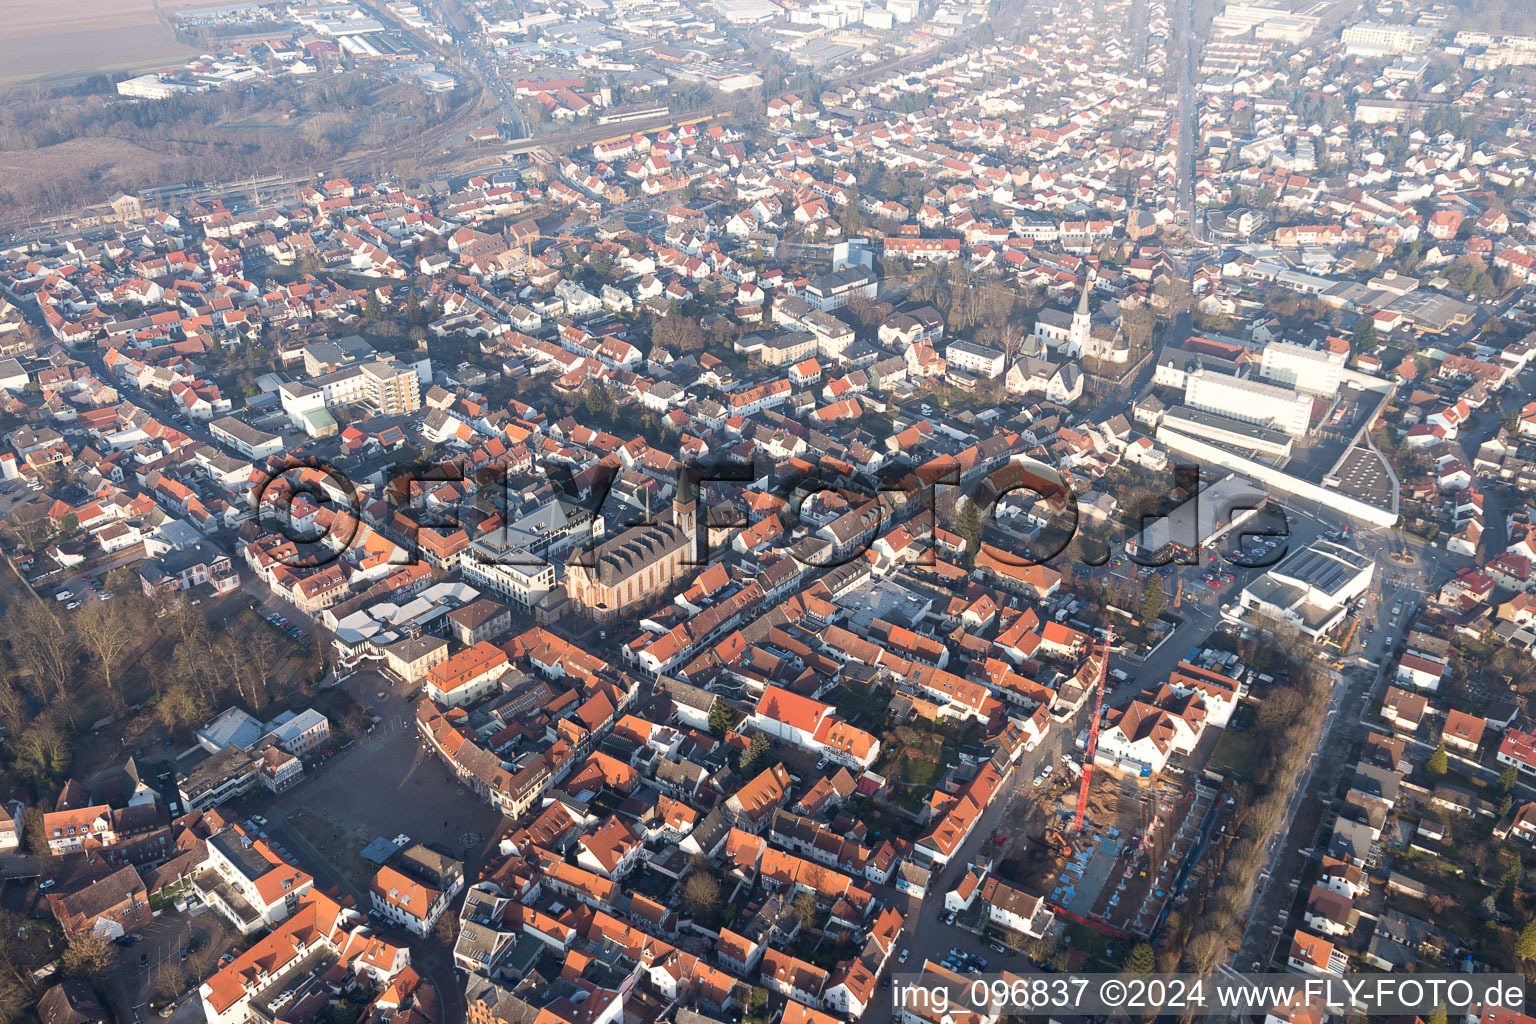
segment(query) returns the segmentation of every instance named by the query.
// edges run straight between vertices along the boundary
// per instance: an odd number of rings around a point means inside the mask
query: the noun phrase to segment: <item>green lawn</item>
[[[1229,729],[1224,731],[1211,756],[1209,763],[1211,769],[1234,778],[1252,779],[1254,764],[1259,752],[1255,733],[1249,732],[1238,733]]]

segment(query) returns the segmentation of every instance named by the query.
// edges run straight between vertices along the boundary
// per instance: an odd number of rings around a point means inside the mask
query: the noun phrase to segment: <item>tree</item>
[[[68,740],[52,719],[55,714],[51,711],[39,717],[15,738],[12,744],[16,767],[32,780],[41,784],[51,784],[60,780],[68,773],[71,758]]]
[[[981,529],[979,513],[974,502],[968,499],[963,499],[959,508],[957,520],[958,532],[965,542],[966,555],[972,562],[979,555],[981,542]]]
[[[1357,323],[1352,339],[1352,346],[1356,352],[1368,351],[1376,346],[1378,339],[1376,324],[1373,316],[1362,316]]]
[[[754,732],[750,740],[748,749],[742,756],[740,763],[740,771],[745,775],[754,774],[761,767],[760,762],[768,755],[772,745],[770,738],[764,732]]]
[[[810,892],[803,892],[792,902],[792,911],[795,917],[805,926],[810,926],[814,919],[816,911],[816,899]]]
[[[1536,917],[1533,917],[1526,925],[1517,939],[1514,946],[1514,951],[1517,956],[1524,960],[1536,959]]]
[[[705,347],[706,335],[698,320],[676,311],[671,312],[653,323],[652,338],[653,343],[670,352],[684,354],[700,351]]]
[[[713,874],[703,870],[695,870],[688,878],[684,885],[682,896],[682,906],[696,917],[711,916],[718,909],[720,898],[720,886]]]
[[[52,857],[52,851],[46,840],[46,831],[44,827],[44,812],[41,807],[29,806],[23,809],[23,829],[20,839],[22,851],[38,858]]]
[[[1154,949],[1147,942],[1139,942],[1134,946],[1124,962],[1123,967],[1125,972],[1143,974],[1152,973],[1156,966]]]
[[[61,967],[65,975],[94,981],[104,976],[111,965],[111,948],[106,939],[94,933],[90,933],[71,939],[61,956]]]
[[[711,733],[718,738],[724,738],[727,732],[732,729],[735,723],[735,713],[727,701],[717,697],[711,709],[709,716],[709,728]]]
[[[1138,302],[1122,307],[1121,326],[1133,350],[1145,345],[1151,341],[1155,323],[1155,315],[1149,306]]]
[[[111,602],[97,601],[87,606],[75,619],[75,626],[83,644],[94,658],[110,699],[115,706],[118,702],[118,695],[114,687],[114,675],[124,654],[135,643],[136,633],[123,606]]]
[[[1522,863],[1518,857],[1512,857],[1504,868],[1496,894],[1498,902],[1506,906],[1511,906],[1522,875]]]
[[[61,540],[66,540],[74,535],[79,529],[79,520],[75,513],[71,512],[62,517],[58,531],[58,535]]]
[[[0,666],[0,724],[13,733],[19,732],[25,721],[25,704],[23,695],[15,684],[14,675],[7,666]]]
[[[18,506],[7,519],[6,524],[22,549],[29,552],[35,550],[39,544],[49,536],[51,528],[48,518],[35,506]]]
[[[1508,765],[1502,770],[1497,782],[1498,788],[1506,794],[1512,792],[1518,782],[1519,773],[1517,768],[1513,765]]]
[[[1164,607],[1165,601],[1162,578],[1154,573],[1147,578],[1143,588],[1141,607],[1141,617],[1144,623],[1150,623],[1156,620]]]
[[[1435,749],[1426,762],[1425,767],[1427,772],[1433,776],[1444,776],[1448,770],[1448,759],[1445,745],[1442,741]]]
[[[368,321],[375,322],[381,319],[382,311],[380,302],[375,292],[370,289],[365,300],[363,312],[363,318]]]
[[[53,612],[41,600],[33,600],[24,605],[18,618],[18,627],[12,638],[12,649],[24,666],[30,670],[39,686],[51,686],[58,701],[64,702],[72,724],[74,708],[67,700],[73,685],[78,661],[78,641],[73,630],[65,630]]]
[[[169,730],[174,730],[180,727],[200,720],[206,712],[206,705],[202,698],[185,682],[177,682],[165,689],[155,706],[155,714],[158,721]]]
[[[1184,951],[1184,961],[1193,972],[1202,974],[1207,973],[1219,962],[1225,958],[1226,950],[1226,942],[1224,936],[1217,930],[1199,930],[1192,936]],[[1533,947],[1536,947],[1536,937],[1533,937]]]

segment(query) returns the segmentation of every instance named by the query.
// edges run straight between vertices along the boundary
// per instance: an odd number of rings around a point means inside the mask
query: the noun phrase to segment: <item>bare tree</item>
[[[2,724],[14,733],[20,729],[24,721],[24,702],[22,694],[15,684],[14,672],[7,666],[0,670],[0,724]]]
[[[1184,960],[1190,969],[1200,974],[1209,973],[1222,958],[1225,951],[1225,936],[1219,932],[1211,931],[1197,931],[1191,938],[1184,952]]]
[[[12,642],[14,651],[40,684],[53,688],[56,701],[64,704],[70,720],[74,724],[74,707],[68,698],[75,682],[79,653],[78,641],[73,631],[65,630],[50,608],[34,599],[23,606]]]
[[[70,761],[70,748],[65,736],[54,720],[54,713],[49,711],[39,717],[13,739],[12,745],[17,767],[24,773],[38,783],[49,784],[67,774]]]
[[[684,885],[682,896],[683,906],[696,917],[703,916],[717,910],[720,899],[720,885],[711,873],[702,870],[693,872]]]
[[[35,506],[24,505],[15,508],[5,522],[21,548],[29,552],[34,550],[54,531],[44,511]]]
[[[157,719],[168,729],[173,730],[181,726],[201,719],[206,710],[206,704],[202,697],[191,687],[185,683],[177,682],[166,688],[162,694],[155,708]]]
[[[234,682],[241,697],[254,707],[257,703],[253,687],[248,691],[248,684],[251,680],[252,666],[246,652],[240,643],[228,634],[222,634],[214,644],[212,653],[223,668],[226,678]]]
[[[106,939],[92,932],[70,940],[61,957],[61,967],[67,976],[96,980],[102,978],[111,966],[111,948]]]
[[[91,604],[76,617],[75,628],[83,644],[94,657],[110,700],[115,708],[121,703],[115,687],[115,673],[124,655],[134,645],[136,634],[126,612],[119,606],[109,602],[97,601]]]
[[[274,631],[266,627],[252,616],[244,640],[244,647],[247,654],[247,660],[253,670],[266,677],[272,676],[274,667],[279,655],[278,642]]]

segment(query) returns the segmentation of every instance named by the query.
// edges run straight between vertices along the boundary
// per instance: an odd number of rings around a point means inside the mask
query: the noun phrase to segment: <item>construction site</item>
[[[1053,910],[1062,916],[1117,936],[1153,937],[1205,849],[1220,806],[1219,791],[1189,776],[1163,774],[1149,779],[1124,775],[1093,764],[1102,714],[1102,697],[1110,638],[1099,666],[1100,678],[1080,781],[1060,794],[1024,864],[1025,884],[1045,895]]]

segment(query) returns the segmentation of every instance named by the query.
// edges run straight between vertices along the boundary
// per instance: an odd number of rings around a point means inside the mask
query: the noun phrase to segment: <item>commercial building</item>
[[[1265,380],[1295,391],[1318,396],[1331,397],[1338,392],[1343,367],[1342,358],[1323,351],[1285,342],[1271,342],[1264,347],[1259,373]]]
[[[1279,564],[1244,588],[1240,596],[1239,605],[1243,613],[1261,615],[1291,625],[1314,639],[1323,636],[1343,622],[1349,603],[1365,592],[1373,576],[1375,563],[1347,546],[1327,541],[1319,541],[1290,555]]]
[[[1374,21],[1365,21],[1344,29],[1341,38],[1346,56],[1382,57],[1405,53],[1414,53],[1426,48],[1433,39],[1433,31],[1427,27],[1403,25]]]
[[[1006,357],[1004,352],[970,342],[957,340],[949,344],[945,350],[945,358],[950,369],[962,370],[989,379],[994,379],[1003,373]]]
[[[258,429],[232,416],[227,416],[209,423],[209,431],[216,440],[251,460],[264,459],[281,452],[284,447],[281,436]]]
[[[184,813],[212,808],[245,793],[259,781],[259,761],[238,747],[230,746],[208,757],[187,772],[178,774],[178,792]]]
[[[1217,413],[1243,422],[1259,424],[1299,438],[1307,435],[1314,401],[1310,396],[1289,388],[1250,379],[1243,379],[1198,368],[1187,376],[1184,403],[1194,408]]]
[[[427,672],[425,690],[427,696],[447,708],[473,703],[491,691],[509,666],[509,661],[504,651],[486,642],[481,642],[434,666]]]
[[[1252,481],[1235,474],[1229,475],[1203,488],[1164,517],[1151,521],[1132,543],[1132,550],[1145,558],[1152,558],[1165,551],[1198,552],[1256,515],[1268,500],[1268,493]]]
[[[370,899],[374,910],[385,919],[402,927],[421,937],[428,935],[464,884],[463,864],[417,843],[391,857],[390,861],[378,869],[370,887]]]
[[[207,857],[192,880],[194,887],[207,904],[217,910],[244,936],[285,921],[293,912],[302,896],[313,887],[313,877],[279,857],[266,842],[249,834],[237,824],[210,837],[206,841]]]

